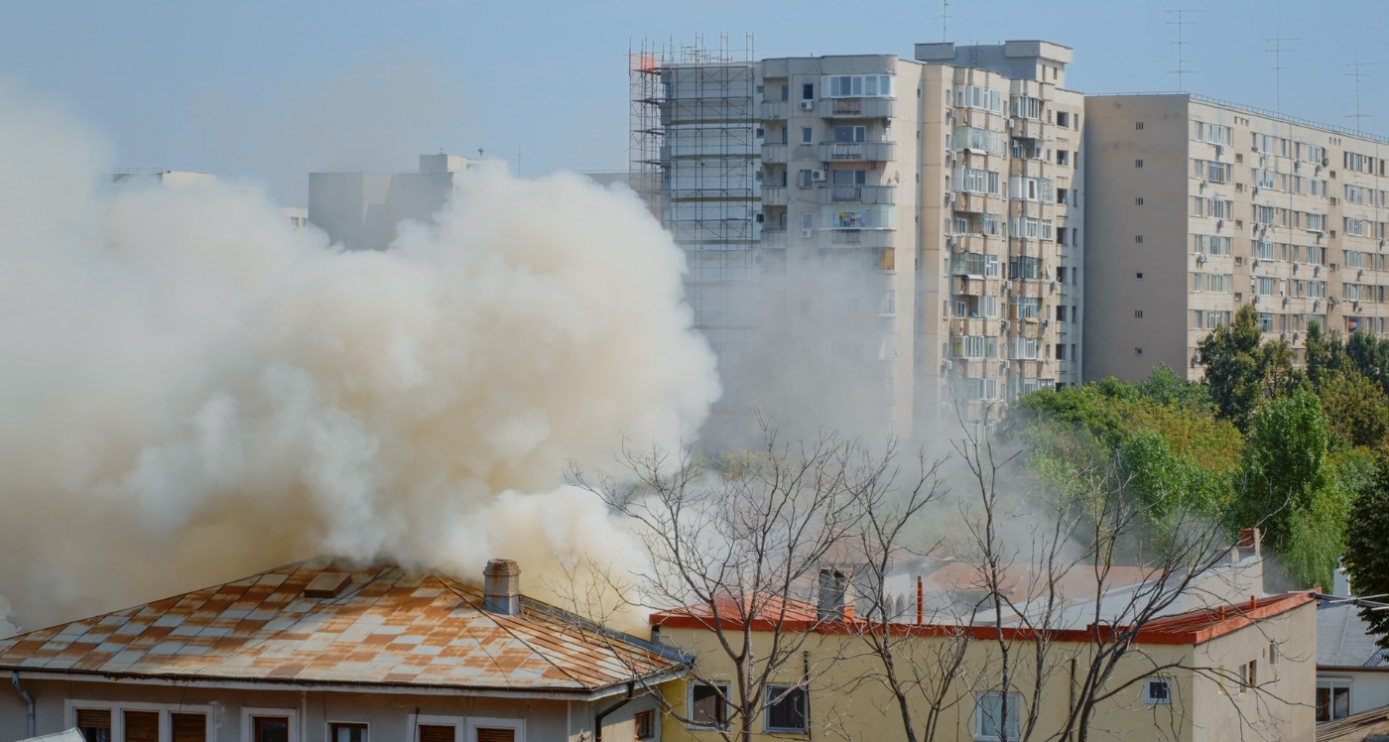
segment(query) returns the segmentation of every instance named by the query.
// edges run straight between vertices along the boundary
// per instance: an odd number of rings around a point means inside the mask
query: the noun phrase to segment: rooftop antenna
[[[1178,81],[1178,92],[1184,92],[1184,76],[1188,74],[1194,74],[1194,70],[1186,69],[1185,46],[1191,43],[1184,40],[1184,28],[1188,25],[1194,25],[1194,21],[1187,20],[1187,15],[1205,12],[1198,9],[1177,9],[1164,11],[1175,19],[1168,21],[1167,25],[1175,25],[1177,29],[1177,41],[1171,42],[1177,46],[1178,65],[1176,69],[1169,71],[1169,74],[1176,74]]]
[[[950,0],[942,0],[941,24],[942,30],[942,42],[948,41],[948,21],[951,17],[949,14],[949,10]]]
[[[1356,62],[1345,65],[1352,70],[1346,74],[1354,79],[1355,89],[1355,113],[1347,117],[1355,120],[1355,128],[1357,135],[1362,132],[1362,120],[1372,116],[1361,112],[1361,79],[1369,76],[1369,72],[1364,71],[1365,67],[1374,66],[1376,62],[1359,62],[1357,53]]]
[[[522,146],[518,144],[517,149],[517,156],[516,160],[517,174],[518,179],[522,177]]]
[[[478,148],[478,156],[480,160],[483,159],[484,152],[484,148]]]
[[[1285,46],[1288,42],[1299,41],[1300,39],[1277,36],[1266,40],[1272,46],[1264,51],[1274,54],[1275,63],[1272,69],[1275,73],[1275,112],[1281,113],[1281,73],[1285,68],[1281,63],[1281,58],[1284,53],[1296,51]]]

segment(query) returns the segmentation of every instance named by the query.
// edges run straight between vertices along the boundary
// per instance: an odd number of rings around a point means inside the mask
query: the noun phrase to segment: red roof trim
[[[1135,642],[1145,644],[1172,645],[1199,644],[1254,624],[1258,621],[1295,609],[1315,600],[1309,593],[1299,592],[1268,597],[1245,604],[1197,610],[1152,620],[1139,630]],[[1032,641],[1038,632],[1019,627],[959,626],[944,624],[912,624],[896,623],[887,628],[894,634],[913,636],[957,636],[966,632],[974,639],[993,639],[1001,637],[1010,640]],[[706,605],[655,613],[650,618],[651,625],[666,628],[712,630],[714,618],[705,615]],[[867,629],[868,623],[851,619],[845,622],[821,622],[813,619],[793,618],[789,616],[780,622],[782,632],[813,632],[824,634],[846,634]],[[1054,642],[1089,642],[1094,640],[1096,628],[1092,625],[1084,629],[1054,630],[1047,633]],[[751,631],[767,632],[776,630],[778,622],[775,618],[756,618],[751,621]],[[742,621],[725,617],[721,622],[724,630],[741,630]],[[799,613],[788,609],[787,614]],[[1110,629],[1100,628],[1107,634]]]

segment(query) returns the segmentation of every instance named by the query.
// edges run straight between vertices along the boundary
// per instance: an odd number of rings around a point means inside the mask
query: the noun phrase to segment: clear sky
[[[412,169],[415,153],[439,151],[506,157],[530,175],[561,169],[625,169],[628,119],[626,53],[645,36],[664,44],[690,43],[698,33],[712,46],[727,32],[736,47],[751,32],[757,57],[890,52],[910,58],[913,42],[941,40],[941,0],[824,1],[704,0],[469,1],[465,0],[0,0],[0,75],[61,98],[109,137],[120,167],[159,166],[262,179],[287,203],[302,203],[309,169]],[[1176,30],[1166,9],[1196,8],[1186,29],[1187,90],[1271,110],[1275,107],[1273,37],[1292,37],[1283,61],[1281,109],[1291,115],[1354,128],[1355,96],[1349,63],[1365,62],[1361,94],[1362,128],[1389,135],[1389,0],[1169,0],[1161,4],[1132,0],[951,0],[948,37],[959,43],[1043,38],[1075,48],[1068,86],[1088,93],[1175,90]]]

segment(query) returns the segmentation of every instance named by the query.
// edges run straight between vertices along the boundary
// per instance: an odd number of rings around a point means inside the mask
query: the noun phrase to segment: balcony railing
[[[826,162],[837,161],[848,161],[881,162],[892,160],[895,154],[895,142],[831,142],[820,144],[819,149],[819,159]]]
[[[763,247],[770,248],[786,248],[788,243],[786,230],[769,228],[764,227],[761,231],[760,236],[760,242]]]
[[[761,105],[761,114],[763,119],[768,120],[785,120],[788,116],[789,103],[786,101],[764,101]]]
[[[871,118],[890,117],[894,115],[894,100],[887,98],[841,98],[821,100],[819,112],[821,117],[828,118]]]
[[[788,160],[788,146],[784,144],[763,144],[761,150],[761,158],[764,163],[786,163]]]
[[[788,191],[786,187],[778,186],[764,186],[762,190],[762,204],[768,206],[786,206],[788,202]]]
[[[895,239],[894,232],[886,230],[829,230],[821,232],[820,247],[837,248],[891,248],[895,246]]]
[[[888,204],[895,204],[895,186],[867,185],[822,185],[819,189],[819,200],[820,204],[843,203]]]

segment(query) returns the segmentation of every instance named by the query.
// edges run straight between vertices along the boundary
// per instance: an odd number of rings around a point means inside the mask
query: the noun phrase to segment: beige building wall
[[[1383,335],[1389,310],[1383,292],[1388,279],[1383,250],[1386,217],[1385,140],[1185,94],[1088,96],[1087,172],[1091,183],[1087,221],[1091,309],[1087,315],[1087,378],[1144,379],[1159,362],[1184,371],[1190,379],[1200,379],[1196,346],[1214,327],[1248,303],[1256,307],[1268,338],[1288,340],[1301,358],[1308,321],[1315,319],[1332,332],[1368,331]]]
[[[1166,740],[1189,742],[1222,742],[1239,739],[1304,740],[1312,738],[1313,712],[1310,702],[1316,685],[1314,652],[1304,647],[1314,632],[1315,604],[1309,603],[1274,617],[1199,644],[1137,644],[1119,664],[1105,690],[1114,696],[1098,704],[1088,738],[1097,742],[1142,742]],[[804,661],[798,656],[785,663],[784,683],[797,683],[809,668],[809,739],[906,740],[897,704],[880,681],[881,668],[858,639],[837,635],[816,635],[806,640]],[[976,740],[976,694],[997,690],[1001,652],[995,639],[974,639],[968,648],[961,672],[951,685],[935,740]],[[1043,661],[1042,693],[1034,739],[1054,739],[1063,730],[1075,679],[1088,668],[1094,647],[1088,643],[1060,642],[1052,645]],[[713,634],[699,629],[662,629],[662,642],[695,655],[701,676],[733,681],[731,667]],[[899,649],[905,672],[918,671],[928,682],[947,650],[946,639],[920,637]],[[1023,716],[1031,712],[1036,663],[1034,644],[1018,641],[1009,645],[1014,674],[1014,692],[1023,695]],[[687,726],[667,716],[664,731],[666,742],[718,740],[716,731]],[[1142,679],[1155,675],[1171,679],[1174,698],[1170,706],[1145,703]],[[1236,683],[1219,684],[1210,677],[1222,670],[1236,678],[1240,663],[1257,662],[1259,689],[1241,691]],[[687,714],[691,681],[664,686],[665,698],[679,714]],[[770,635],[764,633],[754,651],[758,657],[768,656]],[[913,710],[922,717],[927,706],[923,695],[912,701]],[[787,738],[787,734],[755,734],[763,742]],[[1269,665],[1269,647],[1277,647],[1278,659]],[[1155,672],[1155,668],[1174,665],[1181,668]]]

